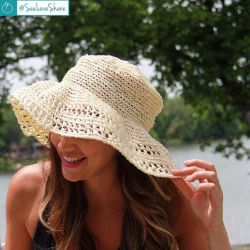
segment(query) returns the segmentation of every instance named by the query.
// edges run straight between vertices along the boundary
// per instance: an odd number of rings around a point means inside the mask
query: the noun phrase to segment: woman
[[[163,108],[162,98],[138,69],[127,62],[111,56],[92,56],[88,55],[80,58],[75,66],[69,70],[60,83],[52,81],[39,82],[18,91],[9,98],[19,123],[25,135],[34,137],[49,148],[51,160],[22,168],[13,177],[8,189],[6,211],[7,219],[6,250],[49,249],[84,249],[115,250],[119,249],[134,250],[142,249],[153,250],[157,249],[228,250],[230,246],[223,220],[222,203],[222,193],[215,168],[211,163],[196,159],[185,162],[186,168],[177,170],[166,148],[149,135],[149,130],[153,127],[155,118]],[[193,187],[191,183],[198,180],[200,185]]]

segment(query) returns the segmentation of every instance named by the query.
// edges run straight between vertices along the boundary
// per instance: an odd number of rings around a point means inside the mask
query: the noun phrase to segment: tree
[[[202,117],[203,113],[207,113],[214,109],[216,105],[220,105],[220,109],[213,113],[211,128],[218,123],[227,128],[234,120],[240,120],[242,123],[241,129],[227,138],[228,142],[220,147],[220,151],[224,151],[231,148],[238,157],[242,155],[242,151],[250,157],[250,150],[246,148],[238,139],[243,135],[250,136],[250,73],[249,69],[250,61],[250,26],[248,25],[250,21],[250,6],[249,1],[239,0],[233,0],[227,2],[223,0],[219,1],[204,0],[196,1],[173,0],[169,1],[157,0],[152,0],[151,4],[150,25],[150,45],[147,50],[146,55],[156,66],[157,75],[156,79],[160,84],[173,87],[181,86],[181,93],[187,103],[190,103],[196,107],[198,116]],[[233,142],[235,138],[237,142]]]
[[[116,1],[110,0],[104,1],[93,0],[89,1],[70,1],[70,17],[4,17],[0,18],[1,36],[0,59],[0,84],[5,84],[6,72],[17,72],[21,75],[27,73],[20,69],[19,61],[25,58],[42,57],[47,58],[47,65],[43,70],[47,76],[50,71],[60,81],[67,69],[73,65],[81,54],[110,54],[135,63],[139,62],[139,56],[149,58],[156,67],[156,74],[154,78],[160,86],[179,88],[186,103],[190,103],[196,107],[196,116],[202,118],[206,114],[212,112],[214,116],[209,125],[211,129],[219,122],[225,128],[229,127],[234,120],[241,121],[240,130],[228,137],[228,143],[219,149],[223,151],[228,148],[234,148],[236,155],[240,149],[250,156],[249,151],[239,142],[233,143],[234,139],[239,139],[243,135],[250,136],[250,74],[248,69],[249,65],[250,50],[249,25],[250,14],[248,1],[240,0],[225,1],[221,0],[214,1],[208,0],[154,0],[142,1],[126,0]],[[203,143],[208,142],[208,138],[204,138]],[[215,107],[216,103],[220,108]]]
[[[147,15],[147,3],[144,1],[123,0],[119,1],[106,0],[108,1],[72,1],[70,4],[70,16],[52,17],[29,17],[25,16],[13,17],[4,17],[0,19],[1,33],[0,64],[0,70],[2,70],[2,76],[7,70],[21,71],[18,63],[21,59],[46,56],[48,62],[45,71],[51,70],[56,77],[61,80],[67,69],[72,66],[78,57],[83,54],[111,54],[118,57],[133,61],[138,61],[137,56],[141,54],[145,39],[144,25],[143,21]]]
[[[7,107],[6,100],[8,94],[8,90],[5,86],[1,86],[0,84],[0,126],[1,124],[0,130],[0,152],[1,150],[1,146],[3,146],[3,142],[1,143],[2,138],[4,138],[3,131],[1,128],[2,126],[3,128],[4,120],[4,115],[6,107]]]
[[[3,112],[6,99],[11,82],[7,82],[7,73],[16,73],[21,77],[24,75],[33,74],[34,70],[25,70],[20,67],[20,61],[24,59],[40,57],[45,57],[47,61],[46,65],[42,70],[44,73],[43,79],[47,79],[50,72],[53,75],[60,81],[65,73],[75,62],[82,54],[109,54],[138,63],[138,57],[141,53],[145,38],[143,21],[147,14],[147,3],[141,0],[137,1],[127,0],[116,1],[109,0],[105,1],[70,1],[70,16],[54,17],[33,17],[29,16],[7,17],[0,18],[1,35],[0,58],[0,127],[3,123]]]

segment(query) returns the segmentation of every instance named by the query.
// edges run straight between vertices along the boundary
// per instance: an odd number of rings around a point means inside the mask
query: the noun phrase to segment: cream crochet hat
[[[85,55],[78,60],[76,65],[68,71],[61,82],[51,81],[53,80],[41,81],[18,90],[14,94],[10,95],[8,99],[12,106],[23,133],[27,136],[33,136],[42,144],[49,147],[49,131],[65,136],[80,138],[86,138],[99,140],[112,146],[116,149],[129,161],[140,170],[147,174],[162,177],[172,177],[168,170],[174,167],[174,163],[165,147],[149,135],[149,131],[154,125],[155,118],[161,111],[163,107],[163,102],[161,96],[142,73],[136,66],[112,56],[98,55]]]

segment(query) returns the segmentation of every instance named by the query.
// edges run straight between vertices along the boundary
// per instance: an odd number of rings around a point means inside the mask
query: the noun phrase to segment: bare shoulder
[[[6,204],[6,236],[5,241],[6,245],[6,249],[18,249],[23,250],[32,249],[31,244],[32,244],[31,235],[25,223],[27,219],[31,213],[33,207],[36,202],[39,192],[40,194],[43,190],[46,182],[46,178],[49,171],[49,162],[38,162],[38,163],[31,165],[23,167],[16,172],[13,176],[9,184],[7,193]]]
[[[36,191],[45,180],[49,171],[49,161],[46,161],[42,162],[38,162],[34,164],[25,166],[19,169],[13,176],[10,182],[9,186],[19,192],[24,192],[26,191],[31,192]]]
[[[30,206],[35,197],[41,188],[44,186],[49,169],[49,162],[38,162],[38,163],[26,166],[23,167],[16,172],[11,179],[8,187],[6,203],[6,208],[13,216],[12,212],[15,212],[17,214],[16,208],[20,207],[20,203],[21,205],[26,207]],[[19,214],[19,216],[24,218],[27,214],[26,213],[28,209],[18,209],[19,212],[24,214]]]

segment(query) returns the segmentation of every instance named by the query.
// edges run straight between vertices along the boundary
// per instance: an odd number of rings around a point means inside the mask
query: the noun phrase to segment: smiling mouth
[[[76,160],[72,161],[68,161],[64,158],[66,157],[62,157],[62,163],[63,167],[68,168],[72,168],[70,169],[75,168],[76,168],[80,167],[83,162],[88,158],[85,157],[81,158],[77,158],[79,159],[75,161]]]
[[[64,160],[69,163],[75,163],[79,162],[85,158],[87,157],[82,157],[76,158],[63,156]]]

